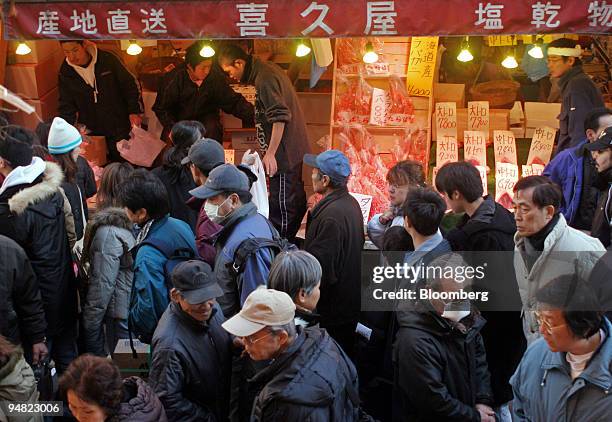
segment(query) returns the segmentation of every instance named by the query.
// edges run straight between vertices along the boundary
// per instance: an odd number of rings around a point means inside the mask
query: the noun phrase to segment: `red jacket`
[[[223,227],[209,219],[204,208],[204,201],[193,197],[187,201],[187,205],[194,209],[199,209],[199,213],[197,219],[195,233],[196,231],[196,246],[201,259],[208,263],[211,267],[214,266],[216,251],[213,242],[216,236]]]

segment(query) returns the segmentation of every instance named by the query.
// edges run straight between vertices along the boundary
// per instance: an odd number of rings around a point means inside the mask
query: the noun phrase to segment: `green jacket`
[[[8,361],[4,366],[0,368],[0,402],[4,401],[8,401],[12,402],[16,401],[34,403],[38,401],[39,394],[37,390],[36,382],[33,371],[24,359],[22,350],[18,349],[10,357]],[[18,417],[12,416],[8,417],[0,407],[0,422],[42,422],[42,416],[26,416]]]

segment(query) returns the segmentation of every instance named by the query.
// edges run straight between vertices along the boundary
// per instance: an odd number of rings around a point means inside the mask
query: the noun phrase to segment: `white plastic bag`
[[[242,160],[242,164],[248,166],[251,171],[257,176],[257,181],[253,183],[250,192],[253,197],[253,202],[257,207],[259,213],[267,218],[269,217],[269,203],[265,172],[263,164],[257,151],[253,151],[252,154],[250,149],[244,153]]]

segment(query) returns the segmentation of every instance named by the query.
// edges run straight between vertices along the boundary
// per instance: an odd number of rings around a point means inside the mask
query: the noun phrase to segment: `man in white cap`
[[[604,107],[603,99],[599,90],[588,76],[583,72],[581,59],[582,50],[577,41],[561,38],[550,43],[548,47],[548,66],[551,78],[559,78],[559,85],[562,95],[562,105],[559,117],[560,129],[557,147],[557,152],[576,145],[584,140],[584,123],[587,115],[593,108]]]
[[[250,383],[260,389],[252,408],[250,421],[301,421],[305,420],[322,421],[359,421],[358,383],[356,369],[348,357],[324,329],[314,327],[303,329],[294,324],[295,305],[290,296],[283,292],[261,287],[252,292],[247,298],[241,311],[222,325],[230,334],[241,339],[247,353],[254,361],[273,360],[270,364],[251,379]]]

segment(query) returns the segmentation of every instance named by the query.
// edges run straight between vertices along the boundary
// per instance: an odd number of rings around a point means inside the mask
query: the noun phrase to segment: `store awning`
[[[501,0],[487,1],[465,0],[412,0],[378,1],[356,0],[270,0],[266,1],[246,0],[201,0],[199,1],[47,2],[15,2],[13,8],[5,7],[5,37],[12,39],[137,39],[268,38],[456,35],[540,34],[545,33],[604,34],[612,32],[612,1],[597,0]]]

